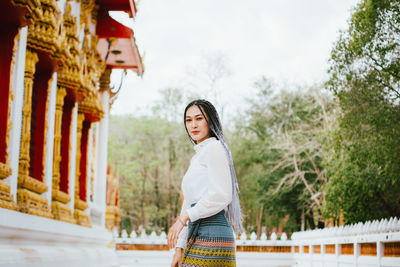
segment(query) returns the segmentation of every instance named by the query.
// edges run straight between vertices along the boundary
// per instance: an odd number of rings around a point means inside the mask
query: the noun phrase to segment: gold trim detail
[[[57,189],[54,189],[52,192],[52,199],[55,201],[62,202],[60,203],[67,204],[71,199],[71,197],[66,193]]]
[[[93,122],[98,121],[104,116],[104,108],[102,103],[99,97],[98,88],[98,82],[100,78],[100,74],[103,72],[105,65],[97,52],[97,46],[98,40],[97,36],[94,36],[89,33],[89,30],[86,26],[85,30],[88,34],[85,36],[82,49],[83,57],[82,62],[83,68],[82,85],[84,89],[85,95],[84,100],[80,103],[79,107],[79,111],[86,114],[86,119]]]
[[[0,162],[0,179],[4,179],[8,177],[12,174],[12,170],[7,164],[3,163]]]
[[[51,55],[55,54],[55,53],[59,48],[60,41],[59,36],[60,12],[57,7],[56,1],[52,0],[40,0],[40,11],[42,12],[37,12],[37,16],[34,20],[34,23],[28,27],[28,38],[27,43],[28,47],[32,48],[49,53]]]
[[[45,217],[53,218],[53,216],[50,212],[49,206],[46,198],[40,195],[48,190],[46,184],[29,176],[30,157],[29,153],[31,134],[30,136],[31,128],[31,116],[32,112],[31,107],[34,75],[36,70],[36,64],[38,61],[38,57],[37,53],[27,48],[26,54],[25,75],[25,92],[23,108],[23,118],[21,140],[21,144],[19,163],[19,175],[18,179],[17,202],[22,212]]]
[[[28,189],[35,193],[40,194],[41,194],[47,191],[48,189],[47,185],[44,183],[38,180],[27,175],[20,175],[19,179],[18,180],[18,187]]]
[[[36,68],[36,64],[38,61],[38,57],[37,53],[31,50],[27,49],[26,53],[25,76],[25,91],[23,108],[22,113],[23,118],[21,140],[19,164],[19,176],[29,176],[30,157],[29,153],[30,145],[31,119],[31,115],[32,111],[31,108],[33,84],[34,75]]]
[[[49,218],[53,218],[53,215],[50,213],[48,204],[46,198],[33,192],[26,189],[18,189],[17,192],[17,201],[19,205],[20,209],[20,211],[30,214]]]
[[[79,210],[75,209],[77,210],[74,210],[74,217],[76,221],[77,224],[83,226],[88,227],[92,227],[89,216],[83,211]]]
[[[88,204],[87,202],[80,199],[75,198],[74,204],[74,208],[82,211],[86,210],[88,208]]]
[[[79,112],[78,111],[77,124],[77,137],[76,148],[77,146],[76,152],[75,181],[75,203],[79,199],[80,183],[79,179],[80,179],[80,171],[81,151],[81,141],[83,122],[84,118],[84,114]],[[76,208],[76,204],[75,205],[75,209]]]
[[[66,95],[66,90],[63,86],[58,86],[57,89],[56,101],[55,120],[54,146],[53,161],[53,179],[52,186],[53,190],[58,190],[60,182],[60,163],[62,158],[61,153],[62,126],[62,116],[63,112],[64,98]]]
[[[72,215],[71,209],[66,205],[63,203],[57,201],[53,201],[51,205],[53,214],[54,215],[54,219],[70,223],[76,224],[76,222],[73,216]]]
[[[63,40],[61,44],[64,60],[62,70],[58,74],[58,84],[65,87],[71,91],[72,95],[76,96],[78,94],[82,95],[81,89],[82,79],[82,69],[80,59],[79,38],[78,40],[77,30],[76,19],[71,13],[71,5],[67,3],[65,12],[63,16],[63,31],[62,35],[64,36]]]
[[[106,213],[105,220],[106,228],[111,231],[115,227],[119,227],[121,215],[121,212],[119,206],[119,171],[115,172],[113,167],[110,167],[110,171],[107,176],[106,187]]]
[[[36,19],[42,16],[42,11],[40,8],[40,4],[41,6],[40,0],[11,0],[11,3],[16,6],[20,6],[28,9],[29,10],[29,14],[26,15],[26,18],[28,22],[32,22],[32,19]]]
[[[85,117],[83,113],[78,112],[77,125],[77,143],[76,160],[75,183],[75,190],[74,209],[75,207],[74,213],[74,217],[77,224],[88,227],[91,227],[90,217],[84,212],[88,207],[87,202],[80,199],[80,181],[79,181],[81,173],[80,171],[81,153],[81,142],[83,122]]]
[[[105,221],[105,227],[109,230],[111,231],[113,227],[119,227],[120,220],[121,214],[120,208],[115,206],[108,205],[106,208]]]
[[[18,206],[16,204],[13,200],[13,197],[10,192],[10,185],[4,181],[2,180],[0,180],[0,207],[3,208],[14,210],[18,210]]]

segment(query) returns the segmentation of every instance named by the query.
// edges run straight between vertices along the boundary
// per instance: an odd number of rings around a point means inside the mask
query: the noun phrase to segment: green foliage
[[[309,228],[314,228],[316,224],[322,224],[320,210],[322,199],[321,188],[326,182],[325,173],[322,167],[322,149],[321,142],[327,123],[327,118],[331,100],[327,94],[319,93],[319,89],[311,89],[305,92],[297,91],[280,90],[278,94],[273,94],[274,85],[264,77],[255,83],[259,93],[256,98],[249,100],[249,106],[244,114],[239,118],[237,123],[233,149],[233,153],[241,190],[241,202],[246,214],[246,225],[251,226],[257,225],[258,232],[261,225],[267,224],[270,228],[281,224],[288,233],[301,228],[302,216],[304,210],[304,222]],[[285,218],[286,222],[281,219]]]
[[[334,131],[330,133],[330,140],[324,148],[326,152],[325,165],[328,172],[329,182],[325,189],[326,195],[325,216],[337,219],[342,215],[345,223],[350,223],[393,216],[400,214],[400,175],[400,123],[399,102],[400,98],[399,89],[400,51],[399,47],[400,27],[400,2],[391,0],[364,0],[356,7],[349,23],[349,29],[341,34],[331,56],[330,79],[328,85],[338,98],[340,106],[337,116],[337,123]]]
[[[169,122],[165,119],[142,117],[138,118],[131,116],[112,116],[110,122],[109,153],[109,162],[120,171],[120,194],[123,217],[122,223],[137,230],[141,224],[145,229],[166,230],[179,212],[180,200],[180,182],[188,163],[188,155],[192,152],[186,134],[180,125],[174,122]]]

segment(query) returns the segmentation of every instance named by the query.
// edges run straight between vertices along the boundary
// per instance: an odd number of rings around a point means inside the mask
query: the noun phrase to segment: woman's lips
[[[201,131],[192,131],[192,134],[197,134]]]

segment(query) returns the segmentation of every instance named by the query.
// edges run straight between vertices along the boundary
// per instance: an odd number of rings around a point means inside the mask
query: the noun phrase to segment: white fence
[[[338,267],[346,266],[369,267],[373,266],[400,267],[400,220],[395,218],[337,227],[325,228],[293,233],[290,241],[284,232],[279,239],[275,232],[268,237],[264,232],[258,240],[255,232],[248,236],[245,232],[236,241],[238,266],[307,266],[328,267],[333,266]],[[134,231],[129,236],[124,229],[120,237],[114,231],[114,239],[118,253],[123,262],[129,256],[131,261],[134,253],[138,264],[129,266],[140,266],[140,255],[144,255],[150,251],[159,251],[156,257],[148,257],[160,261],[163,256],[165,260],[164,265],[168,263],[172,254],[168,252],[167,241],[165,232],[158,235],[153,231],[149,236],[143,231],[139,236]],[[145,266],[164,266],[163,265],[150,265]]]

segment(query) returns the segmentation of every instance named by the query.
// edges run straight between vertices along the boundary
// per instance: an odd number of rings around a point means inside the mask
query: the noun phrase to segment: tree
[[[326,202],[324,213],[326,217],[332,217],[338,220],[342,216],[345,223],[351,223],[393,216],[400,214],[400,178],[399,174],[400,170],[400,136],[399,87],[400,51],[399,46],[400,26],[400,2],[392,0],[364,0],[354,9],[347,31],[342,32],[332,52],[329,71],[330,77],[328,84],[329,88],[336,94],[340,108],[337,114],[337,125],[335,130],[331,132],[330,141],[325,148],[326,154],[325,164],[328,174],[329,182],[325,189],[326,195]]]
[[[294,92],[287,90],[280,90],[278,94],[274,94],[274,85],[264,77],[254,84],[258,89],[258,97],[249,101],[249,106],[245,114],[241,117],[237,126],[235,156],[241,187],[246,189],[240,194],[247,196],[243,203],[246,211],[250,212],[247,223],[249,225],[258,225],[257,231],[260,231],[261,223],[263,217],[271,224],[275,225],[284,223],[287,231],[299,230],[302,224],[312,228],[318,225],[322,225],[321,208],[323,197],[321,189],[326,183],[326,176],[322,164],[323,153],[322,148],[323,134],[328,124],[328,115],[331,104],[331,97],[326,93],[321,93],[319,88],[311,89],[305,92],[300,90]],[[250,196],[254,201],[246,201]],[[286,217],[286,224],[281,220]]]
[[[150,230],[167,230],[174,221],[180,211],[181,203],[181,194],[180,186],[182,178],[189,165],[189,161],[193,152],[191,145],[183,126],[183,111],[187,96],[183,94],[182,90],[177,88],[168,88],[161,91],[162,98],[153,106],[153,114],[149,116],[111,116],[110,122],[109,151],[109,162],[120,170],[120,192],[122,215],[121,223],[128,225],[137,230],[140,226]]]

